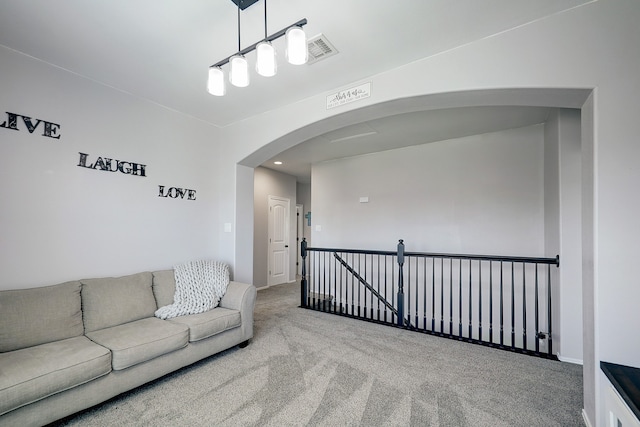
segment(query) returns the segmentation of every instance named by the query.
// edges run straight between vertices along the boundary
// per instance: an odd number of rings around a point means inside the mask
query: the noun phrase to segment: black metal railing
[[[406,252],[403,240],[399,240],[396,251],[380,251],[308,247],[304,238],[301,244],[302,267],[301,300],[302,307],[405,328],[421,332],[553,359],[552,298],[554,272],[551,267],[559,265],[559,256],[549,258]]]

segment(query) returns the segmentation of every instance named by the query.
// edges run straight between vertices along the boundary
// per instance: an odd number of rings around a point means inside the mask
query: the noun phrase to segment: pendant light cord
[[[241,50],[241,41],[240,37],[241,37],[240,17],[240,4],[241,0],[238,0],[238,7],[237,11],[238,21],[238,52],[242,51]]]
[[[265,41],[267,38],[267,0],[264,0],[264,27]]]

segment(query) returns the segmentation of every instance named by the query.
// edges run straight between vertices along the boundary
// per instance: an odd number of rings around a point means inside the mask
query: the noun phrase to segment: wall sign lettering
[[[371,82],[369,82],[364,84],[334,93],[326,97],[326,108],[327,110],[367,98],[371,96]]]
[[[124,174],[146,177],[145,172],[146,165],[137,163],[118,160],[107,158],[98,157],[95,162],[88,164],[87,163],[88,154],[79,152],[79,162],[77,166],[97,170],[113,172],[120,172]]]
[[[31,117],[9,112],[6,112],[7,118],[4,122],[0,123],[0,127],[13,130],[20,131],[19,127],[21,127],[19,118],[23,118],[21,119],[29,133],[33,133],[40,124],[43,123],[42,127],[43,131],[42,136],[43,136],[55,139],[60,139],[60,125],[55,123],[39,119],[34,123]]]
[[[159,197],[167,197],[177,199],[175,198],[185,199],[185,195],[187,200],[196,200],[196,190],[176,187],[171,187],[166,190],[164,185],[159,185]]]

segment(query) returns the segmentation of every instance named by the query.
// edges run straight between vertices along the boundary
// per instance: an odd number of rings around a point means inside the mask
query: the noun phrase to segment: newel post
[[[397,248],[397,260],[399,267],[398,285],[397,302],[397,312],[398,310],[397,319],[397,326],[404,326],[404,292],[403,285],[404,279],[403,275],[404,253],[404,244],[402,239],[400,239]]]
[[[307,291],[308,293],[307,286],[306,262],[307,252],[307,245],[306,238],[303,237],[301,244],[301,256],[302,260],[301,277],[302,275],[301,282],[301,307],[307,307]]]

